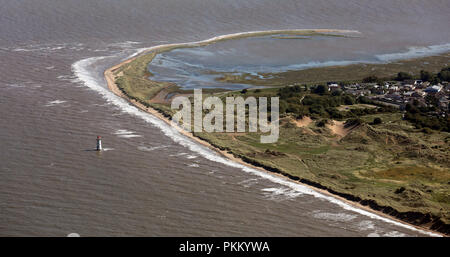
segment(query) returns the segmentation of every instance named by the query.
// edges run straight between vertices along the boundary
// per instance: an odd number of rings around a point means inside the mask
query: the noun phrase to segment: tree
[[[318,114],[319,116],[323,116],[325,114],[325,110],[323,106],[321,105],[315,104],[317,105],[313,105],[309,108],[309,112],[313,114]]]
[[[286,101],[282,100],[279,103],[279,111],[281,114],[286,113],[288,108],[289,108],[289,106]]]
[[[405,110],[409,113],[413,113],[412,114],[418,113],[420,112],[417,108],[416,106],[412,105],[409,103],[405,106]]]
[[[378,77],[371,75],[373,76],[369,76],[363,79],[362,82],[365,83],[374,83],[378,81]]]
[[[442,81],[450,81],[450,68],[443,68],[438,74],[438,78]]]
[[[302,90],[300,86],[296,85],[297,86],[289,87],[291,86],[286,86],[278,90],[278,96],[280,96],[280,99],[286,99],[294,97],[300,96]]]
[[[314,93],[321,95],[322,95],[328,92],[328,86],[323,85],[319,85],[314,89]]]
[[[427,104],[435,107],[439,105],[439,100],[433,95],[429,94],[425,96],[425,100]]]
[[[330,117],[334,119],[342,119],[344,117],[341,112],[340,112],[335,108],[328,108],[326,111],[328,112]]]
[[[420,72],[420,79],[423,81],[430,81],[433,77],[433,76],[430,72],[422,70]]]
[[[342,94],[342,90],[340,89],[336,89],[338,90],[333,90],[331,94],[333,96],[341,96]]]
[[[242,94],[246,94],[248,90],[247,89],[243,89],[241,92]]]
[[[440,80],[439,76],[435,76],[437,75],[433,76],[430,82],[430,83],[434,85],[435,84],[437,84],[441,82],[441,78]]]
[[[351,105],[355,104],[355,98],[349,95],[345,95],[344,99],[344,103],[347,105]]]
[[[365,96],[361,96],[357,98],[357,100],[359,103],[366,104],[373,104],[373,101],[367,97]]]
[[[400,72],[396,75],[398,76],[395,78],[397,81],[402,81],[410,79],[412,79],[412,76],[408,73],[404,72]]]

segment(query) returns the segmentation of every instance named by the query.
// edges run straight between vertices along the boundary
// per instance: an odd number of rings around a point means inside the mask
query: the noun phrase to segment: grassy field
[[[196,136],[250,163],[316,183],[333,191],[373,201],[382,206],[389,206],[399,212],[409,212],[428,213],[440,218],[446,224],[450,224],[450,134],[445,132],[435,132],[426,134],[415,128],[408,122],[402,119],[402,112],[389,112],[360,116],[363,124],[345,129],[345,136],[339,136],[329,127],[318,127],[315,121],[303,127],[296,126],[296,117],[287,114],[280,118],[280,136],[278,142],[271,144],[263,144],[259,142],[261,133],[195,133]],[[255,77],[242,79],[235,77],[226,81],[268,86],[283,86],[297,83],[358,80],[367,76],[390,77],[401,71],[409,71],[415,74],[422,69],[430,71],[438,71],[449,62],[450,54],[429,57],[382,65],[364,64],[345,66],[318,68],[274,74],[266,74],[269,79],[263,80]],[[142,56],[114,71],[117,86],[129,97],[156,109],[168,116],[174,115],[168,104],[157,104],[150,102],[162,89],[187,94],[192,93],[181,90],[174,84],[150,80],[146,66],[154,57],[156,53],[151,53]],[[207,94],[214,94],[222,98],[226,96],[276,96],[279,88],[266,88],[257,90],[253,89],[244,94],[238,91],[230,92],[212,91]],[[343,112],[353,109],[375,108],[373,105],[353,105],[339,106],[338,109]],[[382,124],[369,125],[377,117],[382,118]]]

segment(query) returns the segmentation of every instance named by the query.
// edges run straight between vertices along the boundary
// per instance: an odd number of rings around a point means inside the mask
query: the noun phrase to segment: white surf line
[[[363,209],[358,208],[334,197],[323,194],[307,186],[291,181],[286,178],[258,170],[225,158],[208,148],[195,142],[191,139],[181,134],[173,127],[156,117],[139,109],[124,99],[116,95],[108,89],[106,85],[102,86],[96,80],[89,66],[100,60],[107,58],[113,58],[118,56],[103,56],[101,57],[94,57],[83,59],[72,64],[72,70],[80,82],[84,85],[100,94],[107,102],[115,105],[120,108],[123,112],[136,116],[153,125],[160,129],[163,133],[177,143],[190,149],[190,150],[199,154],[208,160],[223,164],[230,167],[238,168],[248,173],[261,177],[278,184],[286,186],[298,192],[316,197],[317,198],[326,200],[337,205],[346,210],[352,211],[368,217],[386,222],[391,224],[427,235],[440,237],[442,235],[435,233],[419,229],[413,226],[387,218]],[[213,39],[230,37],[229,34],[198,42],[212,41]],[[149,47],[146,52],[159,48],[163,46]],[[261,33],[259,32],[244,32],[230,35],[241,35],[247,33]],[[181,45],[179,44],[170,44],[162,46],[175,45]]]

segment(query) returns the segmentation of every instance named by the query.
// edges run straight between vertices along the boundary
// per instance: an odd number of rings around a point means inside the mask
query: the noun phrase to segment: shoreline
[[[161,51],[157,53],[159,53],[173,49],[187,47],[193,47],[204,46],[210,44],[215,43],[226,40],[236,39],[242,37],[250,37],[270,35],[278,34],[299,35],[304,35],[308,33],[335,33],[352,34],[356,34],[358,35],[362,33],[356,30],[332,29],[288,29],[284,30],[276,30],[254,31],[241,32],[223,35],[217,36],[204,40],[182,43],[175,43],[163,44],[154,46],[147,48],[143,48],[139,50],[134,54],[130,56],[125,60],[123,64],[127,63],[135,59],[140,56],[152,51]]]
[[[155,116],[177,130],[178,132],[187,137],[228,159],[232,161],[253,169],[283,178],[309,188],[326,196],[330,196],[351,206],[377,215],[407,226],[411,229],[419,230],[422,233],[432,236],[447,236],[446,234],[430,228],[431,224],[424,226],[416,225],[403,220],[400,218],[381,211],[382,210],[391,207],[387,206],[380,206],[375,203],[371,203],[366,200],[367,205],[362,204],[363,199],[355,200],[357,197],[351,195],[345,196],[343,194],[339,195],[339,192],[332,193],[333,190],[325,187],[314,181],[309,181],[262,167],[257,166],[250,163],[241,158],[227,152],[219,149],[207,141],[200,138],[178,126],[174,126],[173,122],[159,111],[150,107],[148,107],[126,96],[117,86],[115,82],[115,71],[124,65],[130,63],[140,56],[153,51],[161,52],[180,47],[192,47],[210,44],[220,41],[242,37],[279,33],[304,33],[329,32],[352,33],[360,33],[356,31],[342,30],[331,30],[322,29],[318,30],[278,30],[266,31],[244,32],[214,37],[210,39],[195,42],[174,44],[165,44],[147,48],[128,57],[128,59],[105,70],[104,75],[106,81],[109,89],[116,95],[125,99],[139,109]],[[378,208],[379,210],[373,209]]]

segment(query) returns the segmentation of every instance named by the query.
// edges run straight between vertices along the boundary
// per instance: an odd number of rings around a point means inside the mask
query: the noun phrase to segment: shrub
[[[289,106],[287,102],[283,100],[282,99],[279,103],[279,112],[282,113],[286,113],[288,108],[289,108]]]
[[[426,134],[431,134],[432,132],[432,130],[430,128],[426,127],[421,130],[421,131]]]
[[[326,124],[328,124],[328,120],[327,119],[323,119],[319,121],[316,123],[317,128],[318,127],[325,127]]]
[[[438,78],[442,81],[450,81],[450,68],[443,68],[438,74]]]
[[[297,85],[292,87],[287,86],[279,89],[278,91],[278,95],[280,98],[281,99],[286,99],[298,96],[300,95],[301,90],[300,86]]]
[[[335,108],[327,108],[326,110],[330,116],[331,118],[336,119],[342,119],[343,117],[342,113],[340,112]]]
[[[365,104],[373,104],[373,101],[367,97],[363,96],[359,96],[361,97],[358,97],[357,101],[360,103]]]
[[[364,83],[374,83],[378,81],[378,77],[374,76],[369,76],[365,78],[361,81]]]
[[[321,116],[325,114],[325,110],[323,106],[321,105],[315,105],[317,104],[313,105],[309,108],[310,113],[315,114],[317,114]]]
[[[331,95],[334,96],[341,96],[342,94],[342,90],[339,89],[337,90],[332,91]]]
[[[352,119],[348,119],[345,123],[344,125],[345,127],[356,126],[364,123],[363,122],[361,119],[357,118],[350,118]]]
[[[397,188],[394,193],[397,194],[399,194],[405,191],[405,188],[403,187],[399,187],[401,188]]]
[[[396,76],[395,80],[400,81],[411,79],[412,79],[412,76],[408,73],[404,72],[400,72],[397,74],[397,78]]]
[[[378,117],[376,117],[373,122],[373,124],[377,125],[375,124],[381,124],[382,123],[382,119]]]
[[[314,89],[314,93],[317,94],[322,95],[327,93],[328,91],[328,86],[323,85],[319,85]]]
[[[355,104],[355,98],[349,95],[346,95],[344,98],[344,103],[347,105],[351,105]]]
[[[422,70],[420,72],[420,77],[422,81],[428,81],[432,80],[433,75],[430,72]]]

